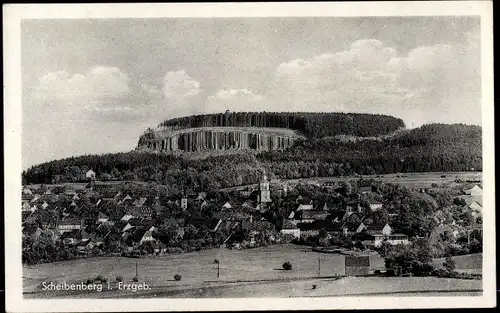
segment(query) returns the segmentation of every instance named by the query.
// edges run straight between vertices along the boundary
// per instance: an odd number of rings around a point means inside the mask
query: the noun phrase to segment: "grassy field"
[[[213,282],[235,282],[269,280],[285,280],[318,277],[318,269],[322,277],[344,274],[344,256],[336,254],[328,254],[312,252],[300,247],[291,245],[281,245],[247,250],[239,250],[215,249],[198,252],[175,255],[137,259],[117,257],[98,258],[51,263],[32,266],[25,266],[23,270],[24,292],[36,291],[42,281],[75,283],[101,275],[112,281],[118,276],[123,276],[125,281],[131,281],[135,274],[135,266],[137,261],[139,279],[153,286],[165,286],[176,287],[196,285]],[[294,268],[290,271],[282,271],[282,264],[286,261],[290,261]],[[216,264],[212,264],[215,258],[220,261],[220,276],[218,279]],[[174,281],[173,276],[178,273],[183,276],[181,281]],[[383,259],[379,258],[375,264],[383,267]]]
[[[396,173],[376,175],[329,177],[316,177],[287,180],[281,180],[284,181],[297,181],[305,183],[314,181],[315,182],[322,183],[326,181],[337,181],[335,182],[355,180],[362,178],[367,179],[373,179],[387,183],[399,184],[411,188],[428,188],[434,183],[439,184],[437,185],[446,184],[449,188],[458,185],[454,182],[457,178],[464,181],[469,180],[477,180],[482,181],[482,172],[423,172],[421,173]],[[251,184],[253,185],[238,186],[226,188],[220,190],[228,190],[243,189],[250,186],[257,186],[257,184]]]
[[[482,253],[476,253],[478,254],[473,254],[451,257],[455,261],[456,267],[456,271],[469,273],[476,274],[482,274]],[[442,264],[445,260],[445,258],[434,259],[434,266],[440,268],[444,268]]]
[[[219,249],[161,257],[138,259],[115,257],[100,258],[51,263],[24,267],[23,274],[25,298],[68,298],[167,297],[171,298],[208,297],[278,297],[371,295],[392,294],[402,296],[425,294],[444,295],[473,295],[480,294],[483,281],[471,280],[447,279],[431,277],[350,277],[335,279],[330,276],[344,274],[344,256],[336,254],[315,253],[306,248],[292,245],[282,245],[256,249],[235,251]],[[130,282],[135,275],[136,261],[138,265],[139,282],[145,282],[153,288],[148,291],[135,293],[130,291],[80,292],[41,292],[38,288],[41,282],[76,283],[101,275],[112,281],[119,275],[124,277],[124,282]],[[294,268],[290,271],[283,271],[281,266],[284,261],[290,261]],[[217,271],[214,259],[220,260],[220,277],[217,279]],[[177,273],[183,276],[181,281],[174,281],[173,276]],[[375,266],[383,266],[383,258],[375,261]],[[320,259],[320,278],[318,278],[318,259]]]
[[[404,185],[411,188],[423,188],[430,187],[432,183],[441,184],[454,184],[454,180],[458,178],[464,181],[469,180],[482,180],[482,172],[425,172],[423,173],[396,173],[377,175],[364,175],[362,178],[379,180],[383,182]],[[342,181],[360,178],[358,177],[322,177],[313,179],[321,183],[326,180],[331,181]],[[312,179],[304,179],[305,182]]]

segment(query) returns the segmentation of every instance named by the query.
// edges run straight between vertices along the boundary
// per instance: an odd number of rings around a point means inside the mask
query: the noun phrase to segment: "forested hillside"
[[[356,173],[361,174],[373,174],[405,172],[463,171],[472,169],[482,170],[482,132],[480,127],[458,124],[451,125],[443,124],[430,124],[381,141],[371,140],[353,142],[334,139],[300,141],[293,147],[282,153],[268,152],[259,155],[259,160],[270,165],[271,171],[282,177],[323,176],[336,176]],[[298,174],[292,170],[299,170]]]
[[[288,128],[296,130],[302,133],[309,138],[321,138],[340,134],[360,136],[372,136],[390,133],[406,126],[401,119],[384,115],[364,114],[342,113],[319,113],[297,112],[263,112],[259,113],[251,112],[226,112],[228,113],[188,116],[164,121],[158,127],[171,127],[175,129],[182,128],[209,127],[223,127],[227,126],[240,127],[271,127]]]
[[[93,169],[97,174],[98,179],[104,180],[109,179],[155,181],[166,186],[170,193],[182,192],[184,188],[189,190],[210,190],[258,182],[264,167],[271,178],[276,175],[283,179],[322,176],[335,176],[357,174],[377,174],[399,172],[445,171],[482,170],[481,128],[479,126],[431,124],[382,140],[368,140],[352,142],[335,139],[313,139],[301,141],[285,151],[268,152],[256,154],[235,154],[212,157],[196,160],[168,155],[138,152],[82,156],[53,161],[32,167],[23,173],[23,183],[53,183],[79,180],[86,169]]]

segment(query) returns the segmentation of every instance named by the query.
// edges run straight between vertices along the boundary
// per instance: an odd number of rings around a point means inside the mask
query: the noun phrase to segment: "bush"
[[[374,273],[376,275],[380,275],[381,273],[381,271],[379,270],[375,270]]]
[[[437,269],[432,272],[432,275],[437,277],[444,278],[468,279],[482,279],[482,275],[481,274],[477,274],[461,273],[454,271],[449,271],[442,269]]]
[[[291,263],[287,261],[288,262],[283,263],[282,266],[284,270],[290,270],[292,269],[292,265]]]
[[[177,281],[180,281],[182,277],[181,275],[177,274],[173,276],[175,277],[173,278]]]
[[[134,282],[138,282],[138,278],[136,275],[133,279]]]
[[[123,277],[121,276],[117,276],[116,279],[117,282],[123,282]]]
[[[455,270],[456,266],[455,262],[450,256],[446,257],[444,262],[443,263],[444,268],[448,271],[452,271]]]
[[[107,281],[107,279],[101,275],[100,275],[96,277],[95,281],[98,281],[102,283],[106,283]]]
[[[86,285],[90,285],[94,283],[94,280],[92,279],[87,279],[86,281]]]
[[[392,269],[388,269],[390,270],[387,270],[385,274],[387,274],[385,275],[391,277],[395,276],[395,271]]]

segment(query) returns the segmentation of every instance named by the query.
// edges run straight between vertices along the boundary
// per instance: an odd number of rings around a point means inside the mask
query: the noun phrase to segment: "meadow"
[[[138,259],[118,257],[111,257],[84,259],[27,266],[23,267],[23,274],[24,292],[30,292],[37,291],[42,282],[77,283],[101,275],[112,281],[118,276],[122,276],[125,281],[131,281],[135,275],[136,263],[140,282],[145,282],[154,287],[171,287],[176,288],[190,286],[197,286],[208,283],[229,282],[246,282],[288,280],[324,277],[344,274],[344,255],[317,253],[306,248],[292,245],[277,245],[245,250],[214,249],[196,252],[158,257],[151,257]],[[292,262],[293,267],[291,271],[282,270],[282,264],[286,261]],[[378,267],[383,266],[383,258],[378,258],[375,263]],[[219,262],[220,277],[217,277],[217,264],[213,263],[216,258]],[[182,275],[181,281],[175,281],[173,277],[176,273]]]

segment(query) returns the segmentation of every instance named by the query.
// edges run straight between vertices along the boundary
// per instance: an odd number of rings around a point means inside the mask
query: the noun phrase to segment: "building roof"
[[[360,187],[358,188],[359,192],[372,192],[372,187],[370,186],[363,186],[365,187]]]
[[[138,227],[134,232],[132,235],[132,238],[133,242],[140,242],[141,240],[148,231],[149,230],[145,227]]]
[[[369,199],[368,202],[369,200],[369,204],[381,204],[383,203],[375,199]]]
[[[30,226],[23,227],[22,232],[24,234],[29,236],[34,235],[38,230],[42,231],[41,230],[38,226],[34,225]]]
[[[388,226],[387,222],[386,224],[374,224],[368,225],[366,226],[369,231],[382,231],[387,224]]]
[[[77,219],[73,219],[71,218],[69,219],[64,219],[58,223],[60,224],[58,225],[81,225],[81,221]]]
[[[68,232],[64,232],[61,236],[60,239],[64,240],[65,239],[79,239],[81,238],[81,234],[79,230],[72,230]]]
[[[354,256],[350,255],[345,257],[345,266],[348,267],[371,267],[370,256]]]
[[[282,229],[295,229],[299,228],[297,226],[292,224],[289,220],[284,219],[283,222]]]
[[[320,220],[324,220],[328,217],[329,213],[324,211],[303,211],[302,214],[302,219],[309,219]]]
[[[312,204],[301,204],[297,209],[297,211],[310,211],[314,210],[314,208]]]

